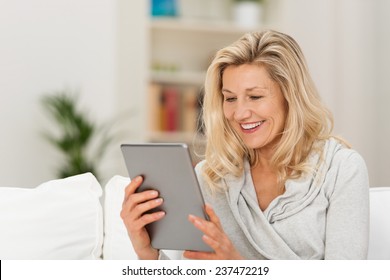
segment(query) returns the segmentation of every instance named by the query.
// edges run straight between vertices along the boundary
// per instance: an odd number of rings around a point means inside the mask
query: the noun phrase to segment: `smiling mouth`
[[[265,120],[262,121],[248,124],[241,124],[241,127],[245,130],[250,130],[255,128],[259,126],[265,122]]]

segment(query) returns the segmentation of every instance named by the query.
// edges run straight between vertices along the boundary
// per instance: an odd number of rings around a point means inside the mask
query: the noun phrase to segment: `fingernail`
[[[136,176],[134,180],[137,182],[141,182],[142,178],[141,176],[137,176],[137,178]]]
[[[154,197],[158,195],[158,192],[156,191],[150,191],[149,195],[151,196],[149,197]]]

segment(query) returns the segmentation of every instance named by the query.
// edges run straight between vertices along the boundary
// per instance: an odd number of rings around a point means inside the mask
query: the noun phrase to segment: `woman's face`
[[[287,107],[285,99],[277,83],[271,79],[265,67],[251,64],[245,64],[237,66],[228,66],[225,70],[222,77],[222,93],[224,98],[223,107],[224,114],[230,124],[241,137],[246,145],[250,148],[255,149],[259,149],[263,152],[270,151],[279,140],[284,129]]]

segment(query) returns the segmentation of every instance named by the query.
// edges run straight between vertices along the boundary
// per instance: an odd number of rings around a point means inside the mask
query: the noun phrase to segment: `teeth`
[[[241,127],[244,129],[249,130],[247,129],[252,129],[256,127],[261,125],[264,121],[260,121],[260,122],[248,124],[241,124]]]

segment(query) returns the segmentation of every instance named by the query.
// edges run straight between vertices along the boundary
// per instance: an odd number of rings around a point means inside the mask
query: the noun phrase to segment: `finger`
[[[157,198],[159,195],[159,193],[155,190],[148,190],[144,191],[137,193],[130,194],[126,200],[124,200],[122,206],[123,206],[126,204],[132,204],[137,205],[137,204],[145,202],[149,200]]]
[[[204,233],[209,236],[211,236],[214,238],[219,238],[224,232],[223,228],[218,217],[215,213],[211,206],[208,204],[205,205],[205,210],[208,216],[209,216],[209,220],[205,220],[199,217],[193,215],[189,215],[189,220],[200,230]]]
[[[218,252],[228,244],[229,244],[229,240],[227,239],[225,234],[224,231],[219,228],[215,223],[211,221],[207,221],[195,216],[191,215],[189,215],[189,220],[193,223],[195,227],[204,233],[203,237],[202,238],[205,243],[216,252]]]
[[[130,196],[128,200],[122,205],[122,209],[121,214],[122,219],[127,219],[128,215],[132,221],[142,216],[146,212],[155,208],[159,206],[163,203],[163,198],[154,198],[159,194],[155,191],[147,191],[137,194]]]
[[[195,219],[194,221],[194,225],[205,234],[202,237],[203,242],[205,243],[216,252],[219,250],[222,245],[221,244],[224,240],[224,233],[220,231],[216,225],[210,222],[204,221],[200,221]]]
[[[216,252],[220,249],[221,245],[219,240],[216,240],[210,237],[211,236],[204,235],[203,234],[202,239],[204,242],[205,243]]]
[[[135,216],[139,216],[139,217],[143,215],[147,212],[154,209],[155,208],[161,206],[162,202],[163,204],[163,199],[161,198],[156,198],[143,203],[137,204],[136,206],[132,212],[133,212]],[[156,212],[155,210],[154,212]]]
[[[216,255],[214,253],[208,252],[189,251],[184,251],[183,255],[185,258],[197,260],[210,260],[217,259]]]
[[[158,193],[157,191],[151,190],[149,191],[145,191],[140,193],[136,193],[129,196],[127,200],[123,201],[122,206],[122,211],[125,216],[128,213],[133,211],[138,205],[157,198],[159,194]]]
[[[217,240],[220,238],[223,233],[218,227],[218,226],[211,221],[207,221],[199,217],[197,217],[193,215],[189,215],[188,218],[193,225],[198,229],[204,233],[204,234]]]
[[[205,208],[205,210],[210,219],[210,221],[216,225],[220,230],[223,230],[222,226],[218,217],[214,211],[211,205],[210,205],[206,203]]]
[[[165,216],[165,212],[163,211],[159,211],[154,213],[142,215],[140,218],[135,220],[132,228],[135,230],[138,230],[143,228],[147,225],[151,223],[155,222],[161,219]]]
[[[130,195],[134,193],[135,193],[136,189],[142,184],[143,180],[142,176],[137,176],[132,180],[130,182],[125,189],[125,195],[124,200],[127,200],[129,196]]]
[[[243,258],[239,255],[237,255],[236,256],[234,246],[233,248],[230,241],[228,238],[227,239],[225,234],[220,234],[215,238],[211,237],[207,235],[203,235],[202,238],[203,242],[209,246],[214,252],[211,257],[214,259],[223,259],[227,258],[238,259]],[[234,255],[231,254],[234,253]],[[201,256],[204,257],[206,256]]]

